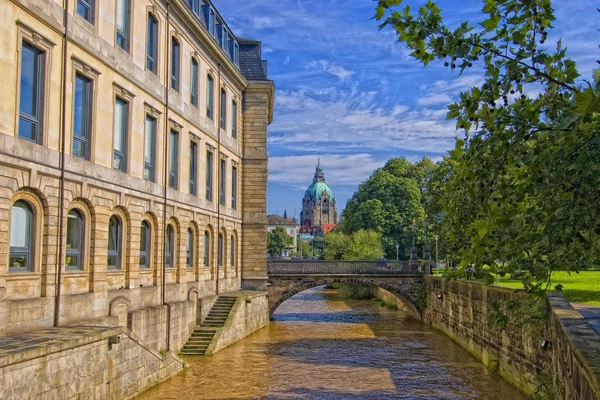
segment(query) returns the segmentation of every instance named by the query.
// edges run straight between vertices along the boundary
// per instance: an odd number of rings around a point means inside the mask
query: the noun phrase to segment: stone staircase
[[[218,329],[223,327],[235,302],[238,297],[232,296],[219,296],[209,313],[202,324],[196,327],[191,336],[179,354],[186,355],[205,355],[210,344]]]

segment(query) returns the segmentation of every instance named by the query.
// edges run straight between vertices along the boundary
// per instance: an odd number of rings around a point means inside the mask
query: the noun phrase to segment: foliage
[[[267,233],[267,250],[271,256],[280,256],[283,249],[289,248],[293,245],[293,241],[292,237],[288,235],[287,231],[281,227],[277,227],[272,231]]]
[[[480,270],[483,265],[499,265],[508,273],[524,269],[523,284],[530,293],[546,290],[554,270],[575,270],[586,265],[597,265],[599,261],[600,209],[600,99],[598,72],[594,82],[578,81],[579,74],[574,61],[566,57],[566,49],[559,40],[554,49],[543,46],[555,18],[550,0],[483,0],[483,12],[486,17],[477,28],[466,21],[453,30],[444,24],[440,8],[431,0],[414,12],[409,5],[400,10],[401,0],[379,0],[376,17],[383,21],[381,27],[389,25],[397,32],[399,41],[405,43],[412,51],[411,55],[425,65],[439,59],[447,67],[461,72],[476,65],[483,67],[484,83],[460,94],[460,101],[449,106],[448,118],[457,119],[457,128],[464,132],[464,138],[458,138],[447,162],[451,172],[443,190],[443,228],[455,253],[461,261],[457,274],[463,274],[468,266]],[[493,279],[488,271],[484,271],[489,281]]]
[[[381,234],[385,253],[391,258],[395,258],[396,254],[395,244],[399,242],[402,259],[408,257],[412,243],[412,238],[410,228],[413,220],[424,221],[424,210],[420,200],[420,186],[414,178],[414,172],[409,162],[403,158],[396,158],[388,161],[383,168],[376,170],[371,177],[360,185],[358,190],[348,202],[343,212],[341,230],[348,235],[361,230],[372,230]]]
[[[348,252],[351,242],[351,237],[347,235],[340,231],[335,230],[325,235],[325,241],[324,260],[342,260],[344,255]]]
[[[357,300],[368,300],[372,298],[373,293],[373,289],[365,285],[358,284],[344,283],[336,283],[332,284],[332,288],[336,289],[338,293],[341,297],[346,298]]]
[[[351,235],[351,240],[347,251],[343,256],[343,260],[376,260],[380,258],[385,254],[382,245],[381,236],[378,232],[374,231],[358,230]]]
[[[295,255],[303,257],[312,256],[312,247],[310,242],[308,241],[302,240],[298,240],[298,248]]]

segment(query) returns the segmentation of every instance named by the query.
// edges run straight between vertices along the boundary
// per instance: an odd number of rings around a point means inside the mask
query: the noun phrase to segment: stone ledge
[[[584,317],[576,310],[572,306],[562,293],[548,293],[548,297],[551,307],[553,315],[557,318],[569,342],[573,355],[581,366],[589,375],[590,383],[598,395],[600,395],[600,336]]]
[[[49,328],[17,334],[8,335],[0,338],[0,368],[23,362],[67,350],[104,340],[112,336],[124,334],[124,328],[115,326],[111,327],[85,326],[79,326],[75,327],[67,327]]]

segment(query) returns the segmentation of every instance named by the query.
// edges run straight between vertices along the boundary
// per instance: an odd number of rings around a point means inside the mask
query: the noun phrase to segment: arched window
[[[194,261],[193,263],[194,257],[194,233],[192,228],[188,228],[187,233],[186,257],[186,266],[189,268],[193,267]]]
[[[122,230],[122,225],[121,221],[119,217],[114,215],[109,219],[108,242],[108,246],[107,269],[120,269],[121,254]]]
[[[68,269],[78,270],[83,269],[82,259],[84,242],[85,228],[85,223],[83,215],[78,209],[72,209],[68,214],[67,218],[66,241],[66,252],[65,268]]]
[[[26,201],[18,200],[13,205],[11,211],[10,244],[9,270],[12,272],[27,271],[33,271],[34,245],[35,232],[34,231],[34,213],[32,207]]]
[[[141,225],[140,246],[140,259],[139,264],[140,268],[150,268],[151,241],[151,229],[150,225],[148,221],[143,221]]]
[[[235,266],[235,238],[233,234],[231,237],[230,262],[231,267]]]
[[[224,258],[223,260],[224,254],[224,242],[222,233],[219,233],[218,238],[218,265],[219,267],[223,266],[223,264]]]
[[[172,225],[168,225],[166,233],[165,254],[165,266],[168,268],[172,268],[174,264],[173,262],[174,250],[174,231]]]
[[[210,258],[210,244],[211,240],[210,237],[210,233],[207,231],[205,231],[204,244],[204,266],[207,268],[211,267],[210,266],[209,262]]]

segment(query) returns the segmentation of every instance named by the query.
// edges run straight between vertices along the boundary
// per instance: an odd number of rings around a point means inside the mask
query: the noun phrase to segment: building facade
[[[260,42],[235,37],[209,0],[112,0],[2,0],[0,52],[0,70],[4,83],[0,109],[0,336],[33,328],[68,325],[80,321],[111,316],[111,302],[125,297],[128,311],[248,288],[257,288],[266,283],[266,227],[267,126],[272,120],[274,88],[261,57]]]
[[[286,249],[282,249],[281,256],[284,257],[290,257],[292,253],[296,251],[298,244],[298,237],[300,229],[297,223],[292,219],[284,218],[288,215],[285,212],[284,217],[274,214],[268,216],[268,231],[271,232],[276,228],[280,227],[285,230],[288,235],[292,238],[292,243],[290,247]]]
[[[304,195],[300,220],[302,225],[302,231],[308,233],[317,232],[319,227],[326,225],[334,225],[338,223],[338,216],[335,197],[329,185],[325,182],[325,178],[322,167],[319,161],[314,174],[313,183],[307,189]]]

